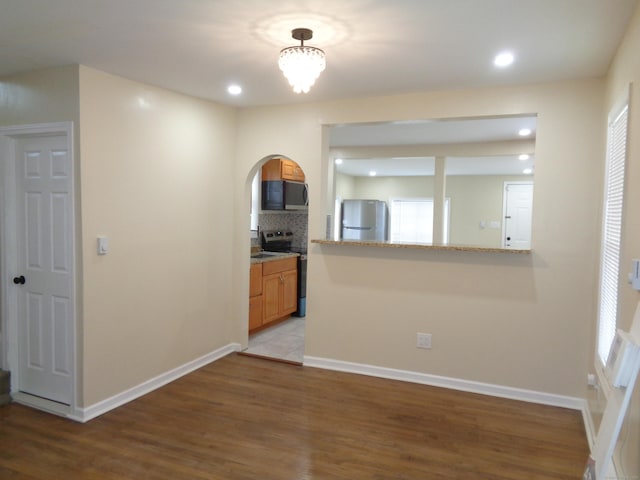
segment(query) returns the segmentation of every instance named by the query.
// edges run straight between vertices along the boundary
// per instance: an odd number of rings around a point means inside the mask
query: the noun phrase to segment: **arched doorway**
[[[273,359],[301,364],[303,360],[306,307],[306,258],[308,238],[308,203],[307,186],[302,168],[292,159],[279,155],[272,155],[261,160],[252,183],[251,204],[251,247],[250,308],[247,323],[249,341],[244,353]]]

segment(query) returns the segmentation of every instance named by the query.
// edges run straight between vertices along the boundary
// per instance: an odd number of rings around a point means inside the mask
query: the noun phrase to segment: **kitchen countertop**
[[[281,252],[259,252],[251,255],[250,262],[252,264],[256,264],[263,263],[280,260],[287,258],[297,257],[301,254],[297,253],[287,252],[279,253]],[[260,255],[265,253],[268,255],[264,257],[259,257],[256,255]]]
[[[402,243],[398,242],[360,241],[342,241],[314,239],[310,242],[322,245],[362,246],[367,247],[400,248],[405,249],[439,250],[444,251],[456,251],[473,252],[523,254],[531,254],[531,250],[520,250],[499,248],[474,246],[452,245],[422,244]]]

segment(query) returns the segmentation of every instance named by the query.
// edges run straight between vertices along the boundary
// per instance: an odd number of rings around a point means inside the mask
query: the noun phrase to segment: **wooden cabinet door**
[[[275,273],[263,277],[262,286],[263,292],[262,296],[263,314],[263,319],[262,323],[264,324],[277,319],[281,316],[280,300],[282,288],[281,285],[281,273]]]
[[[291,160],[276,158],[266,163],[262,168],[262,181],[289,180],[303,182],[305,181],[305,176],[303,171],[297,163]]]
[[[297,310],[297,270],[295,257],[290,257],[281,260],[271,261],[262,264],[262,325],[281,319],[287,316]]]
[[[294,180],[295,176],[295,165],[293,162],[285,160],[281,160],[281,173],[282,179],[289,180]]]
[[[283,282],[282,283],[282,295],[281,314],[283,315],[291,313],[297,310],[297,271],[293,270],[294,271],[287,271],[282,273]]]
[[[304,174],[302,170],[297,163],[289,160],[281,160],[281,171],[282,179],[295,181],[299,181],[304,182],[305,178]]]
[[[263,322],[263,309],[262,296],[258,295],[250,298],[249,301],[249,331],[253,330],[261,326]]]
[[[274,181],[282,179],[281,174],[281,159],[276,158],[269,161],[263,165],[261,175],[262,181]]]
[[[251,297],[262,294],[262,266],[261,262],[256,264],[252,264],[250,268],[250,289],[249,296]]]

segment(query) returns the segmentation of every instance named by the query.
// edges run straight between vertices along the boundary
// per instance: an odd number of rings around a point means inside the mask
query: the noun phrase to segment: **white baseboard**
[[[183,365],[157,376],[129,389],[88,407],[75,409],[75,412],[70,412],[67,417],[80,422],[86,422],[163,386],[191,372],[223,357],[233,352],[241,350],[241,345],[236,343],[231,343]]]
[[[587,402],[585,399],[584,405],[582,409],[582,414],[586,435],[590,451],[592,452],[595,441],[597,433],[589,407]]]
[[[372,376],[421,384],[498,397],[578,410],[583,412],[588,411],[586,400],[580,398],[558,395],[535,391],[484,383],[409,371],[341,361],[317,357],[305,356],[303,362],[304,366],[313,367],[345,372]]]

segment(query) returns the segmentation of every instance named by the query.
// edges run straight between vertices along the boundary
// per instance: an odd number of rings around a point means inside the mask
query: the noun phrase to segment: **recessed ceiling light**
[[[334,161],[336,165],[341,165],[343,162],[344,161],[340,158],[336,158],[335,161]]]
[[[498,67],[502,68],[506,67],[510,65],[514,62],[514,55],[510,52],[503,52],[499,54],[494,58],[494,65]]]
[[[518,158],[520,159],[518,160],[524,161],[529,159],[531,157],[527,154],[521,154]]]
[[[524,129],[519,130],[518,134],[521,136],[527,136],[531,134],[532,133],[531,129],[526,128],[522,128]]]
[[[239,85],[233,84],[228,87],[228,93],[232,95],[238,95],[242,93],[242,89]]]
[[[375,171],[370,171],[369,174],[369,176],[376,176],[377,174],[377,172]]]
[[[534,171],[530,168],[527,168],[523,170],[523,173],[527,175],[532,173]]]

